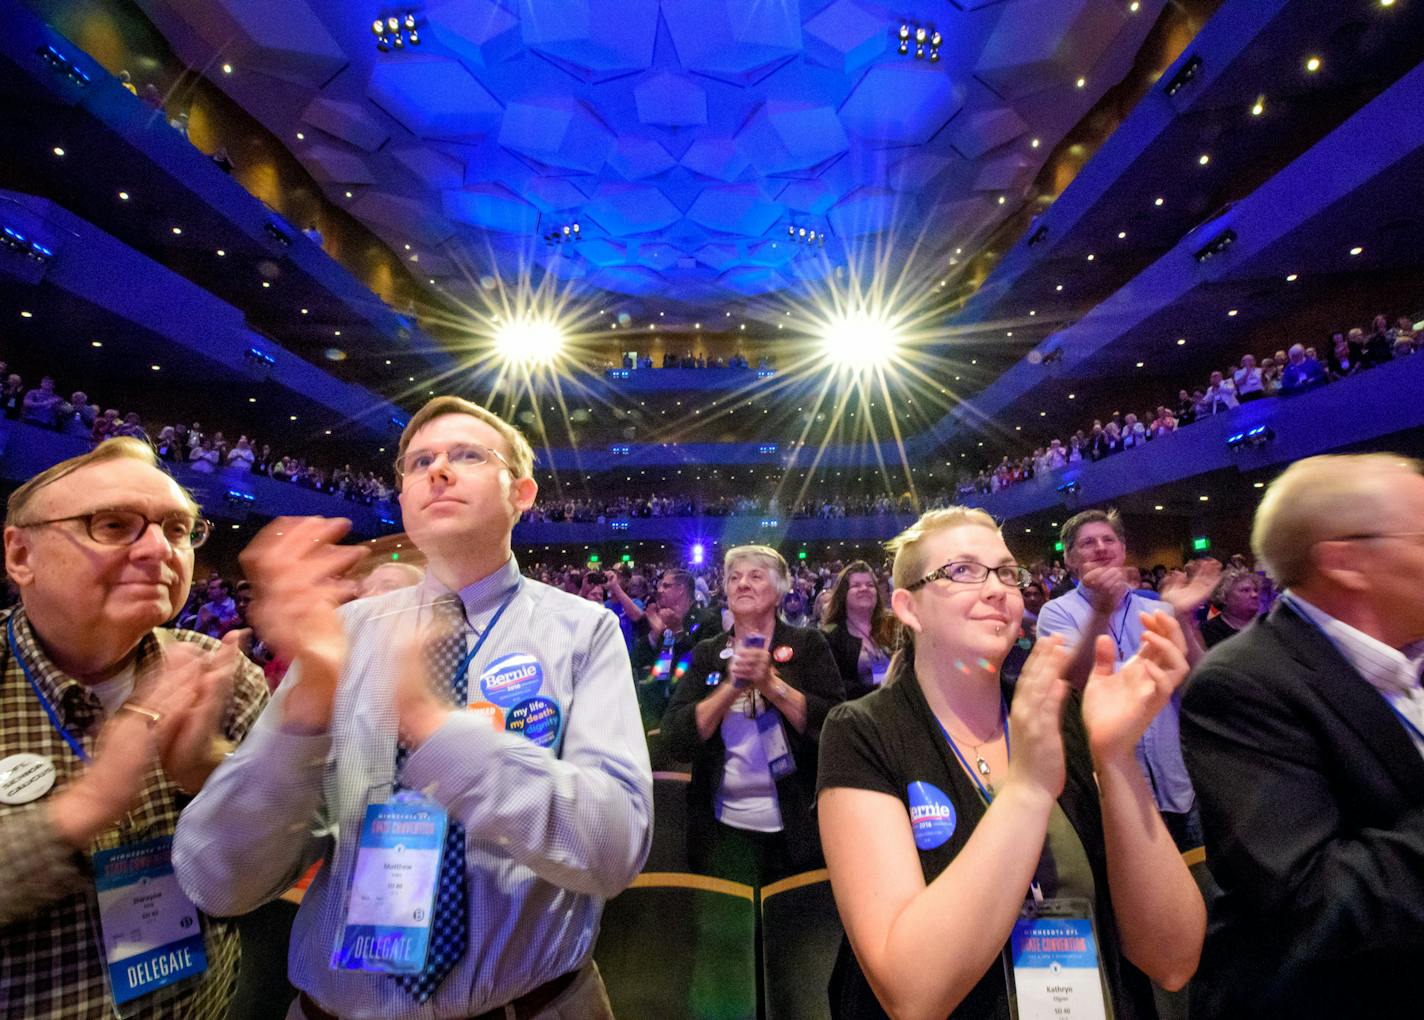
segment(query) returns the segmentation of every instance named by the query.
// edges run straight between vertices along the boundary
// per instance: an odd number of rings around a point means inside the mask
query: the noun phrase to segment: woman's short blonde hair
[[[1307,581],[1311,573],[1313,548],[1319,542],[1378,531],[1380,512],[1390,505],[1392,484],[1400,474],[1424,474],[1424,463],[1402,455],[1385,453],[1348,455],[1322,455],[1295,462],[1268,486],[1254,518],[1250,545],[1257,560],[1281,589]]]
[[[777,589],[780,596],[785,596],[791,587],[790,571],[787,562],[777,550],[769,546],[750,544],[731,548],[726,551],[723,562],[724,579],[730,572],[734,562],[745,559],[753,560],[769,570],[775,579]]]
[[[923,544],[930,535],[946,529],[966,525],[986,527],[999,534],[1001,528],[991,515],[980,509],[957,505],[925,512],[914,524],[886,543],[886,549],[893,555],[892,582],[896,589],[904,589],[925,575],[929,569],[924,561]]]

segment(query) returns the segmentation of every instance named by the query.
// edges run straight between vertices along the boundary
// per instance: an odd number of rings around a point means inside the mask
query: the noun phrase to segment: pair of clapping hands
[[[1096,637],[1094,665],[1082,695],[1082,716],[1093,758],[1098,767],[1110,761],[1131,759],[1145,729],[1169,701],[1187,676],[1186,641],[1177,621],[1165,613],[1141,614],[1144,628],[1139,651],[1115,670],[1116,647],[1111,636]],[[1054,800],[1062,793],[1066,779],[1061,723],[1064,704],[1071,689],[1065,675],[1072,655],[1059,634],[1039,639],[1020,673],[1009,718],[1010,746],[1012,750],[1008,782],[1017,782]]]

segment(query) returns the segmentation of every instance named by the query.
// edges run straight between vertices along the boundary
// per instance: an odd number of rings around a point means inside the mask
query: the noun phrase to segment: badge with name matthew
[[[447,823],[446,811],[420,795],[403,790],[388,803],[368,805],[360,833],[348,900],[345,924],[331,959],[332,968],[398,974],[418,973],[425,967]]]
[[[208,968],[203,935],[196,908],[179,887],[171,863],[171,837],[162,837],[93,854],[92,861],[100,915],[102,940],[112,997],[120,1016],[127,1015],[126,1004],[158,990],[203,973]]]
[[[1107,1020],[1108,1016],[1091,905],[1086,899],[1054,898],[1038,903],[1027,901],[1011,933],[1012,969],[1016,1020]]]

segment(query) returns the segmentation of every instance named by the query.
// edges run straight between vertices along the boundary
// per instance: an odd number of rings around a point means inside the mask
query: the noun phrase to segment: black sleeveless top
[[[822,730],[817,791],[835,787],[865,789],[898,797],[910,815],[912,803],[911,784],[927,783],[946,794],[956,815],[953,830],[941,845],[918,851],[926,885],[943,872],[964,847],[986,810],[973,784],[953,755],[911,669],[901,669],[895,681],[864,698],[835,707]],[[1100,805],[1077,694],[1066,704],[1063,727],[1067,779],[1058,804],[1077,836],[1091,869],[1095,894],[1095,917],[1102,964],[1115,1020],[1149,1020],[1156,1017],[1150,981],[1121,955],[1110,899]],[[834,1020],[888,1020],[847,941],[843,939],[830,987],[831,1013]],[[956,1020],[1010,1020],[1009,996],[1002,960],[998,957],[951,1015]],[[1012,700],[1012,691],[1005,687],[1005,701]]]

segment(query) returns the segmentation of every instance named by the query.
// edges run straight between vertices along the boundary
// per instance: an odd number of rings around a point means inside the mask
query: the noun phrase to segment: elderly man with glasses
[[[1313,457],[1293,464],[1269,485],[1254,517],[1252,551],[1283,594],[1271,612],[1211,650],[1187,684],[1181,717],[1186,762],[1200,798],[1208,866],[1219,887],[1198,979],[1190,994],[1191,1016],[1326,1018],[1399,1016],[1418,1007],[1417,969],[1424,938],[1424,464],[1408,457],[1378,454]]]
[[[239,943],[231,925],[201,916],[177,887],[168,855],[180,809],[255,721],[268,695],[259,671],[229,646],[192,632],[161,629],[184,603],[191,583],[195,553],[210,531],[189,494],[158,468],[153,451],[137,440],[118,438],[36,475],[10,496],[4,532],[6,572],[20,594],[20,605],[0,619],[0,1015],[61,1020],[137,1015],[146,1018],[222,1018],[235,982]]]
[[[605,607],[522,577],[511,549],[512,528],[537,495],[532,450],[519,431],[486,409],[457,397],[435,397],[413,416],[401,436],[397,460],[403,525],[428,564],[422,583],[340,606],[352,584],[340,578],[364,556],[362,548],[335,545],[349,525],[322,519],[278,520],[242,556],[256,593],[252,622],[291,669],[255,731],[184,813],[175,842],[175,863],[182,886],[214,914],[242,913],[278,895],[318,860],[326,862],[304,897],[289,952],[290,978],[301,994],[286,1015],[293,1020],[423,1017],[603,1020],[612,1011],[591,957],[604,901],[629,885],[646,859],[651,833],[651,770],[618,621]]]

